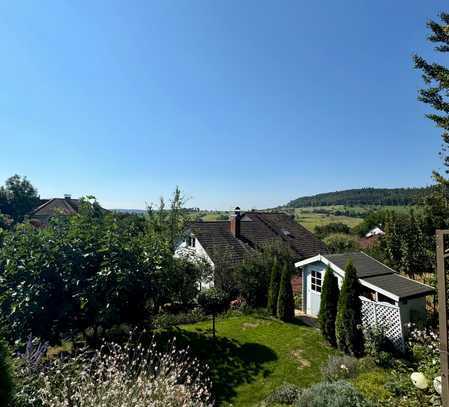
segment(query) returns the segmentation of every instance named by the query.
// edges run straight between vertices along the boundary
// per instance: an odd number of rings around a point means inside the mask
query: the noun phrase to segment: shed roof
[[[425,285],[396,273],[386,275],[367,277],[362,280],[383,290],[391,293],[395,295],[400,299],[404,299],[414,297],[419,297],[432,294],[436,291],[432,287]]]
[[[384,264],[362,252],[324,255],[322,256],[343,271],[347,263],[351,260],[357,271],[357,275],[361,281],[376,287],[383,291],[390,293],[399,299],[403,299],[428,295],[435,292],[434,288],[403,276]]]

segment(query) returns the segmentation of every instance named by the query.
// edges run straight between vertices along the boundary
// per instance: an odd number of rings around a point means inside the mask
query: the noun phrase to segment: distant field
[[[332,206],[294,208],[295,218],[298,222],[311,231],[318,225],[322,226],[331,223],[340,222],[346,224],[351,228],[356,226],[361,223],[366,215],[374,210],[385,209],[393,210],[399,212],[408,212],[414,206],[376,206],[372,205],[360,206],[355,206],[336,205]]]

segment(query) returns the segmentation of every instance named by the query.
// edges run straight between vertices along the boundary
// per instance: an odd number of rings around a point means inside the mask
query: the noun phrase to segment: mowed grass
[[[175,331],[178,343],[187,344],[198,358],[206,361],[211,368],[211,377],[214,384],[214,392],[219,405],[231,406],[257,406],[274,389],[286,381],[304,387],[321,380],[320,366],[326,361],[333,350],[325,344],[318,329],[306,326],[298,321],[294,323],[284,323],[268,317],[258,316],[238,316],[217,320],[217,338],[215,343],[211,337],[211,322],[207,321],[183,326]]]

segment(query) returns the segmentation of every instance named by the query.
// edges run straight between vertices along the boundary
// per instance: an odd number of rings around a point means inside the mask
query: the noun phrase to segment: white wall
[[[176,248],[174,256],[186,258],[194,262],[198,262],[202,260],[206,260],[213,270],[215,266],[213,262],[208,255],[206,251],[197,239],[195,237],[195,247],[189,246],[185,240],[180,243]],[[211,281],[207,280],[201,281],[199,283],[201,289],[205,289],[210,288],[214,286],[213,278]],[[195,236],[189,235],[193,238]]]

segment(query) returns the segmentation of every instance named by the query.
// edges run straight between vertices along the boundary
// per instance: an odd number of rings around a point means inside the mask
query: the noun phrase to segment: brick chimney
[[[240,236],[240,219],[241,217],[240,212],[240,208],[237,206],[235,209],[234,213],[230,218],[230,231],[234,237],[239,238]]]

